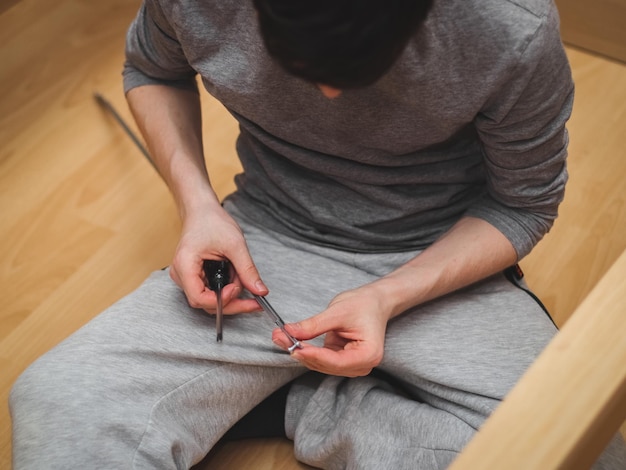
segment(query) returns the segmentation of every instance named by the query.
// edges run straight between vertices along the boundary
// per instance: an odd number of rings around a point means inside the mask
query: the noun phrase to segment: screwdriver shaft
[[[288,332],[285,328],[285,324],[282,319],[274,309],[266,298],[255,294],[254,296],[257,301],[263,309],[273,321],[289,339],[293,343],[291,347],[287,349],[291,353],[297,348],[302,348],[302,344]]]
[[[217,301],[216,320],[216,332],[217,342],[221,342],[223,338],[223,308],[222,293],[222,289],[218,288],[215,292],[216,292]]]

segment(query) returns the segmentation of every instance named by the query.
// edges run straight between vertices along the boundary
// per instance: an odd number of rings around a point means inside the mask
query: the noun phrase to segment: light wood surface
[[[556,0],[561,18],[562,32],[563,39],[568,43],[622,62],[626,62],[626,0]]]
[[[559,217],[551,231],[521,264],[529,276],[528,282],[546,304],[559,325],[565,321],[626,247],[626,145],[624,139],[626,135],[626,65],[613,62],[570,48],[568,52],[576,85],[576,94],[573,114],[568,126],[570,138],[568,169],[570,177],[564,202],[559,210]]]
[[[21,0],[0,13],[0,220],[0,390],[0,452],[0,468],[10,468],[10,422],[6,402],[11,384],[26,366],[116,300],[133,290],[151,271],[169,264],[180,228],[177,214],[167,189],[113,119],[94,102],[93,92],[101,92],[131,122],[121,89],[124,33],[139,4],[139,0],[55,0]],[[578,90],[571,125],[570,185],[555,228],[523,263],[529,282],[562,324],[626,247],[626,163],[623,140],[626,133],[626,67],[579,51],[568,49]],[[239,168],[233,146],[237,128],[231,116],[218,104],[203,93],[204,126],[208,169],[220,197],[233,190],[232,176]],[[217,449],[204,464],[207,468],[305,468],[292,458],[288,441],[232,443]]]
[[[584,301],[498,409],[494,413],[449,470],[478,469],[505,469],[510,470],[549,469],[585,470],[589,468],[626,417],[626,250]]]

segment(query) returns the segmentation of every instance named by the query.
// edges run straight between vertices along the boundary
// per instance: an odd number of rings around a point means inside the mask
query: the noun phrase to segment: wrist
[[[188,195],[182,194],[176,196],[176,200],[180,218],[184,222],[198,217],[202,218],[206,218],[208,214],[214,213],[217,211],[223,210],[221,204],[214,192],[209,186],[201,191],[191,191]]]
[[[382,303],[384,312],[387,312],[388,319],[394,318],[404,312],[437,296],[436,289],[438,275],[435,273],[426,273],[425,270],[415,266],[406,265],[373,282],[370,286],[377,291],[377,295]]]
[[[174,178],[170,187],[178,209],[180,218],[184,221],[197,216],[206,217],[207,213],[210,213],[221,208],[221,203],[212,188],[207,173],[200,171],[190,171],[185,174],[181,174]]]

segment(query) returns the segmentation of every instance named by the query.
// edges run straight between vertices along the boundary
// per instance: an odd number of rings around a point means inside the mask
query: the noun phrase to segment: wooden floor
[[[179,233],[179,220],[167,189],[110,115],[97,106],[92,93],[101,92],[130,121],[121,87],[124,33],[139,4],[138,0],[109,0],[101,3],[90,0],[13,0],[0,7],[0,233],[0,403],[0,468],[10,468],[10,421],[6,403],[11,384],[27,365],[106,307],[136,287],[151,271],[169,264]],[[568,48],[578,89],[571,129],[570,183],[560,217],[552,231],[523,264],[532,285],[561,325],[618,256],[626,249],[626,66]],[[205,129],[208,164],[218,195],[223,196],[233,189],[232,176],[239,168],[234,153],[235,123],[219,104],[204,96]],[[307,469],[293,460],[289,442],[277,440],[229,444],[216,450],[201,468]]]

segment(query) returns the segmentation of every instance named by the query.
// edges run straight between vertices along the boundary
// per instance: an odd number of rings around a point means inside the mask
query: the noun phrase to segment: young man
[[[12,393],[16,468],[188,468],[199,461],[238,420],[275,391],[288,384],[284,424],[300,461],[322,468],[446,468],[554,334],[554,326],[538,304],[502,274],[533,248],[553,223],[566,184],[566,123],[572,107],[573,83],[560,39],[556,9],[550,0],[478,0],[422,1],[361,0],[220,2],[208,0],[145,0],[128,34],[124,81],[129,103],[154,160],[177,202],[184,225],[179,245],[170,269],[153,274],[142,286],[31,366],[18,381]],[[196,81],[198,74],[207,90],[227,107],[242,127],[237,148],[244,170],[236,179],[238,189],[222,205],[215,196],[205,169]],[[216,294],[206,287],[203,260],[230,260],[233,279],[224,289],[224,341],[211,342],[215,314]],[[286,355],[290,342],[279,329],[272,333],[252,294],[265,295],[288,321],[288,332],[305,345]],[[599,461],[598,468],[618,468],[619,441]]]

